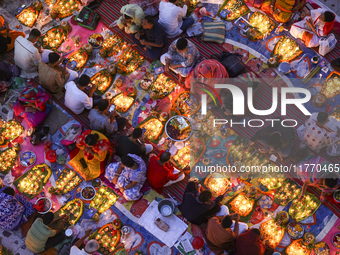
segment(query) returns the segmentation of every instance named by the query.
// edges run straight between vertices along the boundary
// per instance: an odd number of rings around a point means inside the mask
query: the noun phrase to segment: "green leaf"
[[[89,68],[90,68],[94,66],[95,64],[95,62],[93,60],[91,63],[90,61]]]

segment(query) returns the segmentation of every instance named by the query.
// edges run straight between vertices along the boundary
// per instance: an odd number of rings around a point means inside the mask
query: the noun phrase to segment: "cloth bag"
[[[319,53],[320,55],[324,56],[328,53],[334,49],[337,43],[337,39],[335,38],[334,34],[331,34],[326,37],[321,39],[320,38]]]
[[[224,66],[228,73],[230,78],[232,78],[236,77],[244,72],[245,68],[245,66],[241,59],[242,56],[240,54],[236,53],[223,52],[219,55],[218,60],[223,66]]]
[[[202,40],[206,42],[215,42],[221,44],[225,42],[225,26],[224,22],[203,22],[203,36]]]

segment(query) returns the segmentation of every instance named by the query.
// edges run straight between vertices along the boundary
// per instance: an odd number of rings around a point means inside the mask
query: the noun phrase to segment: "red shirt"
[[[163,186],[171,180],[172,181],[179,179],[177,174],[173,174],[174,168],[169,162],[167,162],[162,165],[161,166],[158,162],[160,155],[165,151],[161,151],[157,156],[154,155],[150,158],[148,166],[147,175],[148,181],[151,186],[159,193],[163,192],[162,191]]]

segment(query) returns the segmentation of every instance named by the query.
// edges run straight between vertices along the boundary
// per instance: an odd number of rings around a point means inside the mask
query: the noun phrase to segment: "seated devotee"
[[[106,164],[109,160],[113,151],[109,140],[102,134],[96,131],[88,129],[90,130],[86,130],[77,138],[76,143],[77,148],[73,150],[70,154],[71,161],[67,162],[87,181],[88,181],[98,177],[105,170]]]
[[[128,34],[133,34],[139,31],[142,26],[142,22],[144,17],[144,13],[143,9],[139,6],[135,4],[130,4],[123,6],[119,12],[123,15],[117,20],[117,24],[119,28],[123,30]]]
[[[118,127],[116,119],[116,112],[114,111],[109,112],[110,105],[108,100],[104,99],[103,99],[98,102],[98,104],[95,108],[90,110],[88,117],[90,121],[90,129],[98,131],[109,136],[113,134],[114,134],[114,132],[118,130]]]
[[[147,173],[148,182],[157,192],[161,193],[163,187],[166,187],[183,180],[185,177],[184,171],[180,171],[174,167],[170,162],[171,154],[168,152],[162,151],[157,155],[152,155],[149,161]]]
[[[307,16],[302,20],[293,24],[291,27],[290,32],[293,37],[301,39],[307,47],[315,47],[319,46],[320,42],[320,38],[329,35],[333,27],[335,19],[335,14],[322,8],[318,8],[318,9],[310,11],[310,16]]]
[[[14,43],[17,37],[20,36],[24,37],[25,35],[25,33],[19,31],[11,30],[9,28],[8,22],[6,22],[4,18],[0,14],[0,54],[4,53],[4,52],[12,50],[14,47]]]
[[[167,40],[167,36],[165,32],[163,27],[151,16],[145,16],[142,23],[142,29],[138,32],[132,35],[131,36],[132,40],[141,48],[145,50],[146,57],[153,61],[159,59],[161,55],[162,50],[166,44]]]
[[[39,77],[39,84],[52,94],[56,94],[62,92],[64,88],[66,82],[75,80],[78,76],[77,72],[68,69],[65,64],[62,68],[60,65],[65,58],[60,58],[59,53],[52,52],[48,55],[49,63],[40,62],[38,67]]]
[[[207,190],[200,192],[199,185],[197,181],[189,181],[183,196],[183,201],[178,207],[182,214],[187,220],[193,224],[200,225],[207,222],[210,218],[216,214],[221,211],[221,206],[218,204],[222,201],[223,197],[222,195],[218,196],[215,200],[212,200],[212,193]]]
[[[90,83],[90,77],[86,75],[82,75],[79,79],[77,84],[73,81],[71,81],[65,84],[66,93],[65,94],[65,106],[72,110],[75,114],[79,114],[83,112],[85,108],[90,110],[93,106],[93,94],[96,89],[96,85]],[[88,85],[89,87],[88,93],[87,95],[84,91],[87,87]]]
[[[83,255],[92,254],[97,251],[100,247],[100,246],[97,240],[93,239],[89,240],[86,244],[84,249],[80,249],[80,248],[84,243],[85,239],[89,237],[93,232],[92,229],[90,229],[85,231],[85,235],[74,243],[75,244],[71,247],[70,254],[71,255]]]
[[[21,76],[24,78],[33,78],[38,75],[38,66],[41,61],[47,64],[48,60],[48,55],[53,51],[47,50],[43,50],[40,45],[38,47],[36,43],[41,36],[41,32],[37,29],[32,29],[27,37],[20,36],[16,38],[14,46],[14,59],[15,63],[22,71]]]
[[[38,218],[34,221],[27,234],[26,238],[25,243],[28,249],[35,253],[39,253],[48,250],[62,242],[65,238],[65,235],[63,229],[66,223],[69,219],[69,215],[64,214],[61,218],[54,219],[54,215],[51,211],[42,216],[42,218]],[[53,229],[49,226],[58,221],[58,225],[57,229]]]
[[[15,190],[9,187],[5,187],[0,190],[0,229],[11,231],[16,230],[21,225],[24,212],[25,212],[25,208],[15,197]]]
[[[284,23],[288,22],[291,16],[294,12],[299,10],[305,5],[306,1],[307,0],[265,0],[261,6],[261,10],[272,15],[275,20],[280,23]]]
[[[9,81],[14,78],[19,76],[20,74],[20,70],[16,65],[12,64],[2,61],[0,61],[0,81]]]
[[[153,146],[151,144],[147,144],[144,142],[143,135],[143,130],[140,128],[135,128],[133,131],[131,136],[123,136],[119,137],[117,141],[118,143],[116,150],[116,154],[121,157],[123,157],[129,154],[134,154],[142,157],[149,153],[153,150]]]
[[[180,38],[171,43],[167,53],[162,55],[160,60],[165,67],[166,72],[170,69],[176,73],[179,74],[180,80],[188,75],[191,70],[198,60],[199,58],[199,52],[195,45],[190,41],[184,38]]]
[[[269,245],[263,244],[265,243],[261,240],[260,233],[259,229],[251,228],[253,229],[249,229],[245,232],[239,235],[236,240],[236,255],[272,255],[274,251]]]
[[[338,141],[340,136],[340,129],[338,126],[336,131],[334,130],[327,125],[330,121],[327,112],[320,112],[318,113],[313,113],[307,121],[301,126],[297,130],[298,135],[301,140],[300,148],[304,148],[307,147],[313,151],[317,153],[322,149]]]
[[[142,197],[143,193],[142,194],[141,190],[146,180],[146,165],[143,159],[136,155],[132,154],[129,154],[121,159],[121,163],[113,163],[108,166],[105,173],[105,177],[111,182],[116,185],[114,186],[119,189],[122,194],[127,201],[132,201],[137,200]]]
[[[184,31],[186,31],[189,27],[193,25],[195,21],[193,17],[186,18],[188,7],[190,5],[190,1],[188,0],[185,1],[185,5],[182,8],[176,5],[177,0],[172,0],[166,1],[162,0],[159,5],[159,23],[164,27],[167,34],[169,38],[173,38],[179,35]]]

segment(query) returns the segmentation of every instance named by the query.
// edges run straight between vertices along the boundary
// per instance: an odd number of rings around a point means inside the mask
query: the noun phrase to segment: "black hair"
[[[124,19],[129,20],[133,19],[132,18],[131,16],[125,14],[123,15]]]
[[[260,236],[261,235],[260,230],[256,228],[252,228],[251,231],[256,234]]]
[[[99,136],[96,132],[95,134],[91,134],[87,135],[85,139],[85,143],[90,146],[94,146],[97,142],[99,138]]]
[[[14,189],[10,187],[6,187],[3,191],[3,193],[13,196],[15,195],[15,193]]]
[[[170,160],[171,154],[168,152],[163,152],[160,156],[160,161],[164,163]]]
[[[101,99],[98,103],[97,107],[100,112],[101,110],[101,112],[107,109],[109,105],[109,101],[106,99]]]
[[[143,18],[150,24],[154,25],[155,24],[155,20],[153,16],[149,15],[148,15]]]
[[[269,146],[274,147],[278,145],[279,145],[281,137],[281,134],[278,132],[273,132],[273,133],[269,135],[268,140],[268,142],[267,140]]]
[[[141,128],[135,128],[132,133],[132,138],[137,139],[141,137],[143,132]]]
[[[128,122],[126,118],[120,117],[115,121],[117,121],[118,131],[123,131]]]
[[[41,36],[41,32],[37,29],[35,28],[31,30],[29,34],[30,37],[34,37],[37,38]]]
[[[328,119],[328,114],[325,112],[319,112],[317,116],[317,122],[320,123],[325,123]]]
[[[126,156],[122,157],[121,161],[123,165],[130,168],[134,166],[135,162],[130,156]]]
[[[227,216],[226,216],[223,218],[221,223],[222,227],[226,229],[226,228],[230,228],[233,222],[232,221],[232,220],[228,214]]]
[[[187,39],[183,38],[179,38],[176,43],[176,48],[179,50],[183,50],[187,47],[188,43]]]
[[[42,216],[43,223],[46,225],[49,225],[53,220],[54,219],[54,215],[53,212],[49,212],[47,213]]]
[[[80,87],[84,87],[88,86],[88,85],[90,82],[91,81],[89,76],[84,74],[79,78],[78,83]]]
[[[203,202],[207,202],[210,201],[212,197],[212,193],[210,192],[211,191],[205,190],[203,191],[199,194],[198,199],[199,201],[205,203]]]
[[[58,53],[52,52],[48,55],[49,63],[53,64],[59,61],[60,57],[60,55]]]
[[[339,179],[333,178],[326,178],[325,181],[325,185],[329,188],[333,188],[337,186],[338,180]]]
[[[174,3],[178,0],[169,0],[169,2]]]
[[[324,21],[326,22],[330,22],[334,21],[335,17],[335,14],[329,11],[325,11],[324,14]]]

